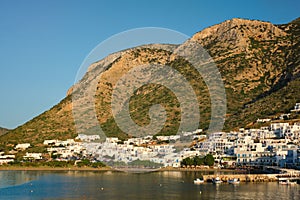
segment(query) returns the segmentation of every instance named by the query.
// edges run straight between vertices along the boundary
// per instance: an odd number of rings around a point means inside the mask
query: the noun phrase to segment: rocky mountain
[[[8,129],[0,127],[0,136],[8,132]]]
[[[285,25],[276,25],[266,22],[238,19],[233,19],[206,29],[194,35],[193,38],[203,45],[213,57],[219,68],[224,79],[226,90],[228,106],[226,127],[231,128],[243,126],[250,124],[258,117],[274,117],[280,113],[286,112],[291,109],[293,104],[300,100],[297,94],[299,87],[297,86],[299,75],[299,19]]]
[[[242,127],[254,127],[257,118],[269,118],[276,119],[280,114],[288,112],[296,102],[300,102],[299,32],[300,28],[299,18],[289,23],[281,25],[274,25],[268,22],[240,19],[232,19],[205,29],[192,36],[185,45],[191,44],[196,42],[204,47],[213,59],[221,74],[224,84],[227,98],[227,109],[224,130],[230,130]],[[112,98],[123,99],[127,94],[125,89],[114,93],[114,87],[122,80],[122,86],[138,85],[145,80],[138,79],[141,72],[136,73],[132,79],[121,79],[137,66],[154,65],[153,70],[148,73],[155,73],[155,65],[166,65],[178,71],[189,83],[196,95],[201,117],[199,128],[208,129],[211,115],[211,106],[210,92],[202,76],[193,68],[192,64],[174,52],[179,47],[175,45],[157,45],[145,45],[115,53],[91,65],[83,78],[69,90],[66,97],[54,107],[19,127],[0,137],[0,149],[11,148],[18,142],[29,142],[39,147],[44,139],[59,138],[57,139],[73,138],[79,133],[91,133],[99,131],[99,125],[106,135],[123,138],[132,136],[118,127],[112,112]],[[136,88],[128,103],[130,115],[135,123],[141,126],[151,125],[149,110],[153,104],[160,104],[166,109],[166,122],[159,134],[175,134],[180,127],[181,117],[180,102],[172,91],[163,85],[155,84],[149,84]],[[119,114],[123,112],[125,108],[116,104],[116,109]],[[158,80],[163,78],[157,76]],[[300,120],[295,117],[295,121]]]

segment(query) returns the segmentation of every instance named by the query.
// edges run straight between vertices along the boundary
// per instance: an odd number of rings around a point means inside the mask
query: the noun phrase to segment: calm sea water
[[[201,185],[194,185],[192,181],[203,173],[201,172],[157,172],[136,174],[119,172],[86,172],[72,171],[68,172],[20,171],[0,171],[0,199],[20,199],[24,200],[29,199],[105,199],[113,200],[128,199],[189,199],[227,199],[272,200],[282,199],[293,200],[291,199],[300,200],[300,185],[291,186],[281,185],[277,183],[242,183],[239,185],[232,185],[228,184],[214,185],[210,183],[206,183]]]

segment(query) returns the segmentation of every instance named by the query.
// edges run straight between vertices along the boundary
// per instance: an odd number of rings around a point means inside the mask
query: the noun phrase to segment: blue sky
[[[94,47],[111,36],[130,29],[145,27],[161,27],[175,30],[190,36],[206,27],[213,25],[234,17],[257,19],[274,23],[286,23],[299,17],[300,1],[283,0],[225,1],[210,1],[192,0],[188,1],[154,0],[103,1],[52,0],[35,0],[20,1],[10,0],[0,0],[0,90],[1,94],[0,101],[0,127],[15,128],[50,108],[64,98],[68,89],[74,82],[78,69],[85,58]]]

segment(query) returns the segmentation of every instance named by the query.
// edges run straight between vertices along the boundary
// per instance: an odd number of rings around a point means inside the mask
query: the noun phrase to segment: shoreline
[[[68,167],[46,167],[48,166],[42,167],[34,167],[14,166],[0,166],[0,171],[113,171],[118,172],[120,171],[129,172],[132,170],[125,170],[127,169],[122,170],[122,168],[102,167],[101,168],[85,167],[74,167],[76,166]],[[190,168],[181,168],[165,167],[167,168],[154,169],[150,169],[149,172],[163,172],[167,171],[182,172],[198,172],[196,171],[203,172],[234,172],[238,174],[242,174],[245,172],[244,171],[232,169],[214,169],[208,168],[210,169]],[[136,171],[143,171],[147,172],[148,169],[144,169],[142,168]],[[134,172],[133,168],[132,172]]]
[[[112,168],[108,167],[97,168],[87,167],[24,167],[8,166],[2,167],[4,166],[0,166],[0,171],[114,171]]]
[[[112,172],[135,173],[151,173],[160,172],[158,173],[165,172],[179,172],[183,173],[188,172],[204,172],[204,174],[200,173],[203,178],[204,182],[210,182],[218,176],[223,182],[227,183],[227,180],[238,179],[242,182],[275,182],[279,181],[278,175],[282,174],[264,174],[266,173],[258,174],[248,174],[241,170],[229,169],[217,169],[209,168],[211,169],[187,168],[174,168],[170,167],[158,169],[146,169],[124,168],[124,171],[122,168],[100,167],[102,168],[82,167],[39,167],[31,167],[9,166],[0,166],[0,172],[10,171],[28,172],[61,172],[65,173],[72,172],[76,173],[77,172]],[[300,176],[295,177],[289,177],[295,179],[299,181],[300,180]],[[215,172],[213,173],[206,173],[208,172]],[[226,173],[219,173],[221,172],[228,172]]]
[[[167,168],[162,168],[157,171],[172,171],[189,172],[205,171],[208,172],[240,172],[241,174],[246,171],[244,171],[235,169],[222,169],[206,168],[181,168],[165,167]]]

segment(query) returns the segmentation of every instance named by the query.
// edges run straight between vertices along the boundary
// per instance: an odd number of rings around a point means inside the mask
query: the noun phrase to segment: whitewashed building
[[[42,158],[42,153],[29,153],[27,151],[25,156],[23,156],[24,159],[29,160],[41,160]]]
[[[24,150],[30,147],[31,146],[30,143],[24,143],[22,144],[17,144],[15,148],[15,149],[20,150]]]

